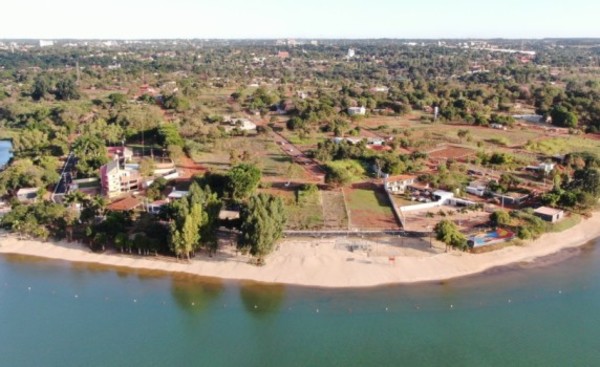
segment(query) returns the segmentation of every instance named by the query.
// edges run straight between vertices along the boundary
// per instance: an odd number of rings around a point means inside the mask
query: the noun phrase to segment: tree
[[[339,187],[347,184],[351,182],[353,178],[352,174],[347,170],[342,167],[334,165],[328,164],[324,166],[326,171],[325,178],[325,182],[333,185]]]
[[[139,166],[139,172],[141,176],[145,177],[149,177],[153,176],[156,165],[153,159],[148,157],[145,157],[141,159]]]
[[[50,90],[50,84],[47,78],[43,75],[38,75],[34,81],[33,88],[31,94],[32,98],[37,101],[46,97]]]
[[[498,210],[493,212],[490,216],[490,222],[493,227],[499,227],[506,226],[510,224],[511,220],[510,214],[506,211],[502,210]]]
[[[79,99],[80,95],[76,84],[74,80],[70,78],[60,80],[56,85],[56,88],[54,92],[55,95],[58,100],[72,100]]]
[[[286,220],[285,210],[281,198],[267,194],[261,193],[250,198],[247,204],[243,206],[240,215],[242,223],[241,228],[242,233],[238,243],[238,247],[244,249],[249,249],[250,253],[258,258],[258,264],[264,263],[264,257],[272,251],[275,243],[282,235]]]
[[[461,233],[459,229],[453,221],[447,220],[443,220],[438,222],[434,228],[436,235],[436,239],[443,242],[448,246],[457,248],[461,249],[465,249],[467,245],[467,240],[465,236]]]
[[[237,200],[243,200],[250,196],[257,188],[261,178],[261,171],[256,166],[242,163],[232,168],[229,172],[227,186],[232,199]]]
[[[578,124],[578,117],[574,113],[569,111],[568,109],[561,105],[557,105],[551,110],[550,114],[552,119],[552,123],[557,126],[565,127],[570,128],[576,128]]]
[[[164,147],[168,147],[175,146],[184,147],[185,143],[178,130],[176,126],[172,124],[162,124],[158,129],[158,142]]]
[[[499,183],[502,187],[503,191],[509,191],[517,187],[520,182],[520,181],[517,177],[512,174],[508,173],[502,173],[500,179],[499,178]]]
[[[210,251],[214,251],[217,245],[216,232],[217,220],[221,205],[216,194],[212,193],[208,187],[201,189],[196,181],[190,187],[188,196],[172,203],[169,209],[170,229],[170,240],[171,250],[178,256],[185,256],[189,258],[190,254],[199,249],[201,245],[206,245]]]
[[[83,135],[78,137],[73,144],[72,148],[75,155],[78,159],[76,166],[78,172],[87,177],[90,177],[98,174],[98,170],[100,167],[108,162],[106,147],[103,141],[95,136],[87,135]]]
[[[110,103],[113,107],[125,104],[127,102],[127,98],[124,94],[120,93],[111,93],[108,97],[108,99]]]

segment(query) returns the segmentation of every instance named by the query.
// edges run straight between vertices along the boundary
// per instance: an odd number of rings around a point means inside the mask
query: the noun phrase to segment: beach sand
[[[482,254],[473,254],[456,251],[445,252],[442,244],[436,243],[430,248],[429,239],[409,239],[393,238],[368,240],[347,238],[331,239],[307,239],[283,240],[274,253],[267,257],[267,265],[259,267],[250,264],[250,257],[239,254],[232,248],[224,248],[214,257],[200,255],[188,262],[112,253],[93,253],[85,246],[75,243],[20,240],[14,235],[3,233],[0,239],[0,253],[27,255],[77,262],[95,263],[111,266],[181,273],[218,278],[321,287],[362,287],[388,284],[439,281],[483,272],[492,268],[520,262],[529,262],[565,249],[580,246],[600,237],[600,213],[595,213],[592,217],[565,232],[546,234],[537,240],[527,242],[522,246],[513,246]]]

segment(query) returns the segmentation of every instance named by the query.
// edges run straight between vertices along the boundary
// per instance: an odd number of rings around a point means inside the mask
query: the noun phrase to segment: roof
[[[153,206],[157,207],[162,206],[169,204],[169,201],[167,200],[157,200],[147,205],[152,206]]]
[[[136,208],[141,205],[141,201],[139,199],[132,197],[127,197],[116,201],[112,203],[107,206],[107,209],[113,211],[130,211],[135,209]]]
[[[240,217],[240,213],[239,211],[227,210],[221,210],[219,213],[219,219],[223,220],[227,219],[230,220],[239,219]]]
[[[387,182],[396,182],[400,181],[413,180],[417,178],[416,176],[412,175],[394,175],[396,176],[391,176],[386,179]]]
[[[168,196],[169,199],[179,199],[184,197],[188,195],[189,193],[189,191],[185,191],[177,190],[173,189],[171,193]]]
[[[40,189],[38,188],[22,188],[17,191],[17,196],[20,196],[32,194],[36,194],[38,193]]]
[[[551,216],[558,215],[564,212],[563,211],[563,210],[553,208],[544,206],[543,206],[534,210],[534,213],[539,214]]]
[[[111,171],[118,171],[119,169],[119,161],[117,160],[112,160],[103,166],[105,170],[106,174],[109,174],[113,172]]]

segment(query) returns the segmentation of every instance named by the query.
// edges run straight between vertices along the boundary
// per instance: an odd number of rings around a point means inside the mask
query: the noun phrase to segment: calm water
[[[123,272],[102,268],[0,255],[0,366],[394,366],[595,366],[600,364],[600,240],[562,261],[540,267],[503,269],[482,276],[436,284],[384,287],[366,290],[321,290],[279,286],[264,286]]]
[[[12,146],[12,142],[5,140],[0,140],[0,168],[9,161],[9,160],[12,156],[11,150]]]

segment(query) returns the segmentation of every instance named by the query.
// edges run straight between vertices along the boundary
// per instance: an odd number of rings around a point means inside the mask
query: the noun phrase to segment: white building
[[[22,203],[33,202],[37,201],[38,194],[40,189],[35,187],[33,188],[23,188],[19,189],[16,193],[17,200]]]
[[[54,45],[54,41],[50,40],[39,40],[39,46],[42,47],[50,47]]]
[[[408,186],[414,184],[416,180],[416,177],[411,175],[400,175],[396,176],[392,176],[385,179],[384,184],[385,190],[393,194],[403,194],[406,190]]]
[[[467,193],[481,197],[482,197],[486,194],[487,190],[487,183],[483,181],[472,181],[466,189]]]
[[[238,129],[244,131],[249,131],[256,130],[257,126],[257,125],[250,120],[246,118],[235,118],[227,117],[226,116],[225,121],[229,125],[225,126],[225,131],[230,132],[237,128]]]
[[[349,48],[347,54],[347,56],[349,59],[354,57],[355,55],[355,50],[353,48]]]
[[[366,108],[363,106],[359,107],[349,107],[347,111],[350,116],[359,115],[365,115],[366,113]]]
[[[132,164],[126,164],[122,169],[120,166],[119,160],[115,159],[104,165],[100,168],[100,172],[102,193],[107,196],[110,197],[116,196],[122,193],[138,190],[141,186],[142,180],[138,170],[138,165]]]

